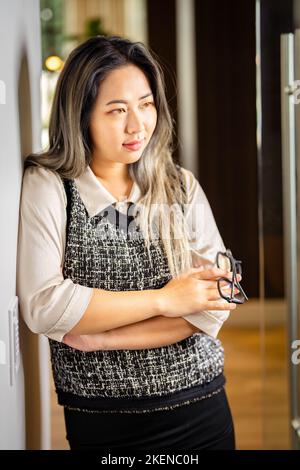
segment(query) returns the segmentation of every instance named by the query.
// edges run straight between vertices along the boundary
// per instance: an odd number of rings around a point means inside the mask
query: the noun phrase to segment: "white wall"
[[[15,296],[16,256],[19,202],[22,172],[22,157],[29,152],[40,148],[40,105],[39,98],[41,61],[40,42],[39,0],[0,0],[0,224],[1,228],[0,233],[0,347],[0,449],[25,449],[25,409],[24,364],[31,358],[27,348],[31,338],[26,329],[21,350],[21,360],[12,385],[10,375],[10,351],[8,310]],[[30,419],[37,418],[38,428],[40,419],[39,406],[39,390],[34,390],[38,398],[35,402],[38,407]],[[39,371],[37,357],[31,363],[38,377]],[[39,341],[35,339],[38,351],[40,346]]]

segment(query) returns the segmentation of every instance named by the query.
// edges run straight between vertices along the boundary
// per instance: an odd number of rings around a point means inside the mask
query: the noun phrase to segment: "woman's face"
[[[130,64],[114,70],[101,82],[96,100],[91,114],[90,127],[90,133],[93,144],[93,160],[98,162],[117,162],[129,164],[139,160],[155,129],[157,118],[157,112],[149,83],[145,75],[137,66]],[[137,143],[128,146],[132,142]]]

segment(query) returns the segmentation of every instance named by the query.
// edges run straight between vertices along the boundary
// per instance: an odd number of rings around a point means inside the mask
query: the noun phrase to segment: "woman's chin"
[[[143,152],[141,151],[139,151],[137,152],[126,153],[123,157],[121,162],[132,163],[139,160],[141,157]]]

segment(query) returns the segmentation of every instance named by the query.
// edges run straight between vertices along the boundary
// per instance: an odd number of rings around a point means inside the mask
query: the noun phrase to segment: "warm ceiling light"
[[[45,61],[45,65],[48,70],[53,72],[61,69],[63,65],[63,62],[61,58],[57,56],[49,56]]]

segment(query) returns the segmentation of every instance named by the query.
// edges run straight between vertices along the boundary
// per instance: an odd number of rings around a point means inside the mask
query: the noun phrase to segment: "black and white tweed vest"
[[[221,390],[225,382],[223,374],[224,355],[220,341],[201,333],[195,333],[190,337],[171,345],[151,349],[84,352],[72,348],[62,343],[50,339],[52,369],[59,403],[66,406],[101,412],[142,412],[175,407],[204,398]],[[130,230],[126,231],[128,217],[111,206],[109,211],[105,210],[90,218],[82,201],[74,180],[65,180],[68,205],[67,237],[63,273],[65,278],[69,278],[75,283],[90,287],[116,291],[125,291],[162,288],[171,278],[168,264],[160,239],[154,240],[150,248],[150,260],[143,238],[134,236]]]

